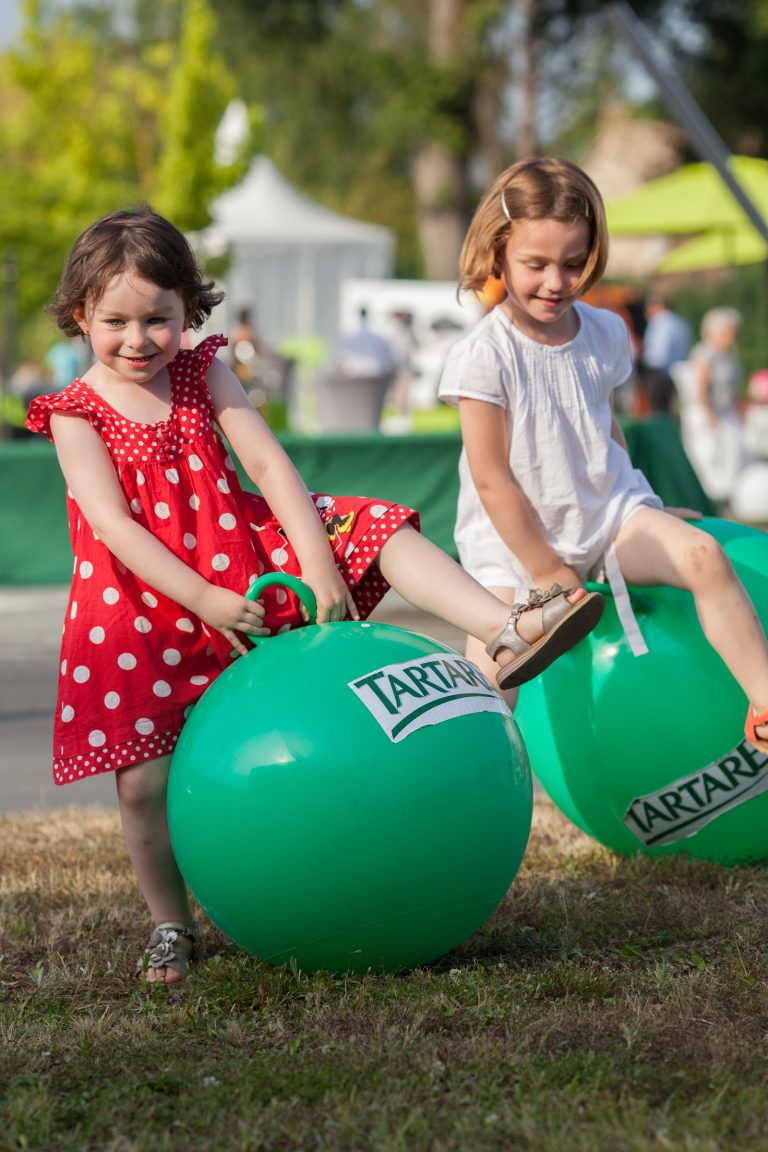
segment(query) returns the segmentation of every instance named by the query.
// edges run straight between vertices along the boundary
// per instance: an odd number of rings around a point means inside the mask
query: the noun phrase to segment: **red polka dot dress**
[[[94,534],[68,491],[67,506],[75,567],[63,634],[57,709],[54,726],[54,780],[61,784],[171,753],[189,708],[235,656],[225,638],[173,600],[154,590],[122,565]],[[212,583],[244,593],[254,578],[272,570],[301,575],[293,549],[263,497],[242,490],[232,461],[214,424],[212,402],[204,379],[209,365],[225,338],[213,335],[191,350],[181,350],[170,365],[171,411],[167,421],[150,425],[129,421],[116,412],[83,381],[77,380],[60,393],[42,396],[32,401],[25,426],[52,439],[49,422],[54,412],[68,412],[88,420],[106,444],[133,517],[173,552]],[[364,619],[389,588],[373,560],[390,534],[406,520],[419,527],[416,511],[380,500],[315,494],[313,498],[339,566]],[[302,625],[298,602],[290,591],[275,586],[264,591],[265,624],[273,634]]]

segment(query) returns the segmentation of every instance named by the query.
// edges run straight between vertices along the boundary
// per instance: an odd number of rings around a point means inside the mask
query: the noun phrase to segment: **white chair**
[[[378,429],[385,398],[393,379],[393,372],[374,377],[346,376],[336,373],[318,374],[315,380],[319,430],[324,433],[372,431]]]

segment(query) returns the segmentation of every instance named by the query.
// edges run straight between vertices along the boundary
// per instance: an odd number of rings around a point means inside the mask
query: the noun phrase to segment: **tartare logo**
[[[745,739],[725,756],[693,774],[673,782],[663,789],[633,800],[624,817],[625,826],[646,846],[666,845],[691,836],[720,815],[768,789],[768,758]]]
[[[461,657],[438,654],[384,666],[352,681],[348,685],[374,717],[391,741],[398,742],[420,728],[441,723],[459,716],[482,712],[493,712],[511,715],[509,708],[490,682],[473,663]]]

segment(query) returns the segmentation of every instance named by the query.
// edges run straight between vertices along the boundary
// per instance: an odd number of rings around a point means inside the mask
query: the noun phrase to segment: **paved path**
[[[68,588],[58,586],[41,588],[0,588],[0,813],[74,806],[116,807],[113,773],[63,786],[54,786],[51,770],[51,729],[56,696],[58,653],[68,593]],[[429,635],[462,651],[464,638],[460,632],[433,617],[417,612],[390,591],[377,610],[377,619]]]

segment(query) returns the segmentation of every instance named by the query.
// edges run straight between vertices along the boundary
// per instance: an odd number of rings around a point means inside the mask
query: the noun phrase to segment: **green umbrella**
[[[747,221],[732,230],[709,230],[677,246],[662,259],[658,269],[663,272],[677,272],[760,263],[768,261],[768,247],[765,241]]]
[[[767,259],[766,245],[712,165],[704,162],[683,166],[671,174],[650,182],[633,192],[606,202],[609,231],[614,235],[672,235],[694,237],[666,256],[660,266],[663,271],[678,271],[759,262]],[[768,161],[744,156],[731,157],[730,167],[751,201],[760,212],[768,217]]]

